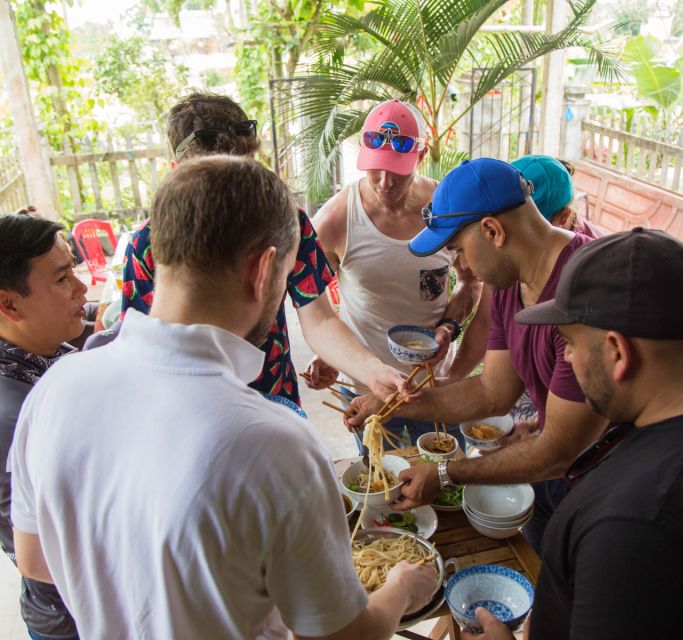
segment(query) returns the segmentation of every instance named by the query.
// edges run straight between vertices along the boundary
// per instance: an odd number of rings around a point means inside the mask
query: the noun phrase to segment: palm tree
[[[330,182],[330,172],[341,142],[359,131],[370,107],[376,102],[396,98],[415,104],[424,115],[430,134],[429,163],[422,163],[429,175],[440,177],[457,164],[458,154],[453,143],[447,144],[449,131],[486,94],[516,71],[549,52],[573,46],[584,47],[603,78],[610,80],[620,75],[620,66],[604,47],[580,32],[596,0],[568,0],[573,14],[566,27],[555,34],[510,32],[482,34],[492,54],[484,61],[476,37],[483,24],[509,0],[377,0],[374,10],[359,18],[332,13],[321,20],[314,45],[317,61],[304,79],[297,104],[297,115],[308,123],[301,135],[305,156],[305,179],[312,196],[324,194]],[[471,67],[482,67],[467,105],[457,116],[446,118],[448,86]],[[360,38],[374,43],[374,54],[358,62],[346,62],[345,49]]]

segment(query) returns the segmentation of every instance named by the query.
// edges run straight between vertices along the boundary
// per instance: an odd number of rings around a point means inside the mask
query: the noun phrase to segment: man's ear
[[[175,159],[171,159],[169,164],[171,169],[175,169],[178,165],[178,163]]]
[[[268,283],[269,283],[277,250],[273,245],[262,250],[252,252],[247,259],[247,283],[254,301],[258,302],[262,302],[268,291]]]
[[[633,376],[634,372],[638,365],[638,355],[634,347],[633,343],[620,333],[615,331],[608,331],[605,340],[605,345],[608,361],[612,371],[612,376],[615,382],[622,382]]]
[[[487,216],[480,220],[479,224],[481,233],[484,239],[491,243],[496,247],[499,248],[503,246],[505,242],[506,236],[505,230],[500,220],[497,216]]]
[[[19,297],[18,293],[10,290],[0,289],[0,316],[14,322],[21,320],[23,316],[17,304],[17,297]]]
[[[568,229],[570,225],[568,224],[572,213],[571,207],[567,206],[554,214],[551,219],[551,224],[566,229]]]

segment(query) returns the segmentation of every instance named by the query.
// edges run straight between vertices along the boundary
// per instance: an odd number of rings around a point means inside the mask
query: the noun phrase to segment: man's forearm
[[[459,382],[422,390],[419,400],[402,405],[397,411],[396,415],[407,418],[429,421],[434,420],[450,423],[456,423],[508,413],[509,407],[498,407],[498,398],[493,397],[488,393],[481,381],[481,376],[474,376]]]
[[[347,326],[333,314],[313,323],[302,323],[305,338],[308,345],[325,363],[366,384],[377,370],[383,364],[379,358],[360,344]]]
[[[481,457],[451,461],[448,466],[449,475],[456,484],[491,484],[530,483],[562,477],[573,458],[549,450],[541,435],[514,443],[495,452]]]

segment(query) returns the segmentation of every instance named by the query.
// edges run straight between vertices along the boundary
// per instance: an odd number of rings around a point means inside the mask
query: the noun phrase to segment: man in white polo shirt
[[[85,639],[140,638],[286,638],[285,624],[297,636],[329,638],[389,637],[403,614],[426,605],[437,586],[433,570],[404,563],[390,573],[386,586],[368,598],[353,569],[346,525],[336,479],[325,449],[306,423],[288,409],[270,403],[246,385],[261,371],[264,354],[256,348],[271,325],[293,264],[298,234],[296,210],[282,181],[254,161],[222,155],[185,162],[167,177],[154,198],[151,215],[157,272],[155,295],[150,317],[130,309],[118,339],[105,347],[70,357],[51,368],[29,396],[18,422],[12,453],[12,515],[18,566],[24,575],[56,584]],[[144,389],[133,381],[145,379]]]

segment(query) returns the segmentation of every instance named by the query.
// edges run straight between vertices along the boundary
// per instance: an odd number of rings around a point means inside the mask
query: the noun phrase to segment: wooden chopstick
[[[395,402],[400,392],[397,389],[389,398],[380,408],[377,415],[381,415],[391,404]],[[411,382],[420,370],[421,366],[415,366],[409,375],[406,381]]]
[[[384,413],[379,415],[380,420],[384,421],[401,406],[407,401],[405,399],[401,399],[401,400],[391,407]],[[413,391],[414,392],[418,391],[427,384],[433,380],[433,376],[428,376],[417,385]]]
[[[320,376],[319,379],[322,382],[331,385],[336,383],[345,387],[353,388],[358,389],[364,391],[369,391],[368,387],[364,385],[360,384],[356,384],[344,382],[340,382],[338,383],[336,379],[330,377]],[[311,379],[310,375],[305,372],[300,372],[299,375],[310,382]]]
[[[353,414],[338,406],[329,402],[322,400],[322,404],[326,406],[342,413],[347,417],[351,417]]]
[[[436,558],[436,554],[432,554],[432,555],[426,557],[422,559],[415,563],[416,565],[421,566],[427,563],[432,561]]]
[[[440,444],[441,442],[440,436],[439,425],[437,421],[434,421],[434,428],[436,436],[437,443]],[[429,363],[427,366],[427,371],[428,375],[432,375],[433,377],[433,372],[432,367]],[[435,382],[433,378],[430,386],[433,387]]]

